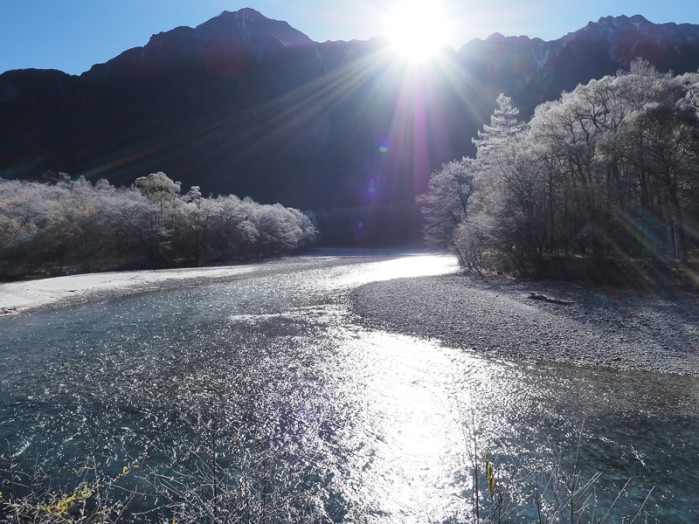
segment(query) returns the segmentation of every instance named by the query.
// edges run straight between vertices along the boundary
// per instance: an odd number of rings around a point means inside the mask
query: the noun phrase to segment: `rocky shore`
[[[369,284],[356,289],[352,295],[354,310],[367,325],[414,336],[434,338],[449,346],[470,350],[497,358],[530,362],[552,362],[592,367],[679,374],[699,374],[699,296],[679,292],[659,294],[618,288],[591,288],[561,283],[522,283],[503,280],[492,280],[454,274],[442,276],[394,280]]]

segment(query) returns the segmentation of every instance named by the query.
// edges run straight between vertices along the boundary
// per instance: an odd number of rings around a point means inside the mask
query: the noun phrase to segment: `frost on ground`
[[[583,366],[684,374],[699,374],[699,296],[683,293],[659,294],[614,288],[591,288],[566,284],[540,283],[516,283],[465,277],[460,274],[397,280],[365,285],[356,290],[353,297],[355,311],[371,325],[412,335],[437,339],[446,345],[465,349],[507,360],[562,363]],[[529,299],[533,291],[566,303]]]
[[[0,316],[18,313],[51,305],[83,301],[94,297],[118,295],[150,290],[159,287],[181,286],[196,279],[217,279],[231,277],[251,272],[253,266],[228,266],[224,267],[155,270],[149,271],[132,271],[85,274],[28,281],[0,284]]]

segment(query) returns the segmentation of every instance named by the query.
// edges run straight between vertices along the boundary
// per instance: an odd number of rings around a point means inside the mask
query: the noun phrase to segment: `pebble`
[[[456,274],[441,276],[394,280],[363,285],[352,296],[353,308],[365,324],[396,332],[439,339],[444,345],[460,348],[473,348],[487,354],[497,353],[500,358],[533,362],[559,362],[581,366],[602,366],[620,370],[699,375],[699,296],[688,292],[665,296],[622,289],[601,289],[562,283],[539,283],[484,279]],[[532,289],[548,297],[575,302],[577,307],[526,299]]]

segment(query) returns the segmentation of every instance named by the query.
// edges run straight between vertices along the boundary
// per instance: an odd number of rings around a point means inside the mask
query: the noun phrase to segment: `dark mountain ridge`
[[[126,185],[151,172],[163,171],[186,186],[199,185],[204,193],[234,193],[305,208],[413,206],[415,194],[424,191],[429,173],[445,162],[472,152],[470,140],[490,114],[499,91],[510,95],[526,119],[536,105],[589,80],[627,68],[632,60],[642,57],[661,70],[686,71],[699,69],[699,25],[653,24],[640,16],[603,18],[555,41],[494,35],[485,40],[472,40],[457,52],[445,50],[442,60],[419,70],[393,56],[385,40],[316,43],[284,22],[269,19],[253,9],[224,13],[194,28],[180,27],[153,36],[146,45],[128,50],[78,76],[44,70],[13,70],[0,75],[0,177],[33,178],[50,169]]]
[[[538,103],[557,98],[563,90],[568,91],[581,83],[629,68],[631,62],[639,58],[647,61],[661,71],[679,73],[699,70],[699,25],[667,23],[653,24],[640,15],[633,16],[604,17],[595,22],[589,22],[584,28],[549,42],[524,36],[505,37],[497,33],[484,40],[475,39],[458,50],[463,68],[484,73],[490,85],[497,85],[517,103],[524,116],[530,116]]]

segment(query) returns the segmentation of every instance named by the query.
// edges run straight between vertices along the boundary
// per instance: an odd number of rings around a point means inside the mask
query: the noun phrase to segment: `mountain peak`
[[[243,8],[237,11],[229,11],[225,10],[219,15],[199,25],[197,28],[210,24],[215,21],[226,23],[234,22],[239,26],[244,26],[248,23],[259,23],[270,22],[271,20],[258,11],[252,8]]]
[[[486,39],[487,42],[501,42],[505,40],[506,40],[506,38],[503,34],[499,32],[495,32],[488,36]]]
[[[643,23],[650,23],[646,18],[639,14],[637,14],[629,18],[629,20],[635,24],[638,23],[638,24]]]
[[[620,38],[650,38],[657,39],[661,33],[666,33],[664,26],[655,24],[649,21],[641,15],[637,14],[630,17],[625,15],[600,17],[597,22],[590,21],[586,26],[579,30],[568,34],[563,37],[564,42],[580,38],[590,40],[597,40],[615,43]]]
[[[597,25],[607,26],[614,28],[625,26],[634,26],[637,28],[643,25],[647,25],[651,24],[646,18],[639,14],[629,17],[625,15],[615,16],[617,17],[611,16],[603,17],[598,20]]]
[[[242,20],[255,21],[259,21],[270,20],[258,11],[252,8],[243,8],[238,11],[232,13],[225,11],[221,14],[223,15],[227,13],[233,14],[237,18]]]
[[[219,15],[203,23],[196,27],[196,32],[205,39],[229,38],[233,35],[240,37],[247,42],[257,41],[261,39],[272,40],[285,47],[290,47],[309,44],[313,42],[304,34],[290,26],[287,22],[267,18],[257,10],[250,8],[244,8],[237,11],[224,11]]]
[[[254,8],[244,8],[237,11],[225,11],[194,28],[183,26],[153,35],[145,46],[127,50],[106,63],[94,65],[88,73],[96,77],[105,77],[112,70],[118,70],[122,74],[148,77],[182,69],[184,65],[204,68],[208,71],[215,71],[215,75],[220,76],[249,66],[249,59],[259,60],[284,50],[312,47],[313,43],[311,39],[285,22],[267,18]]]

